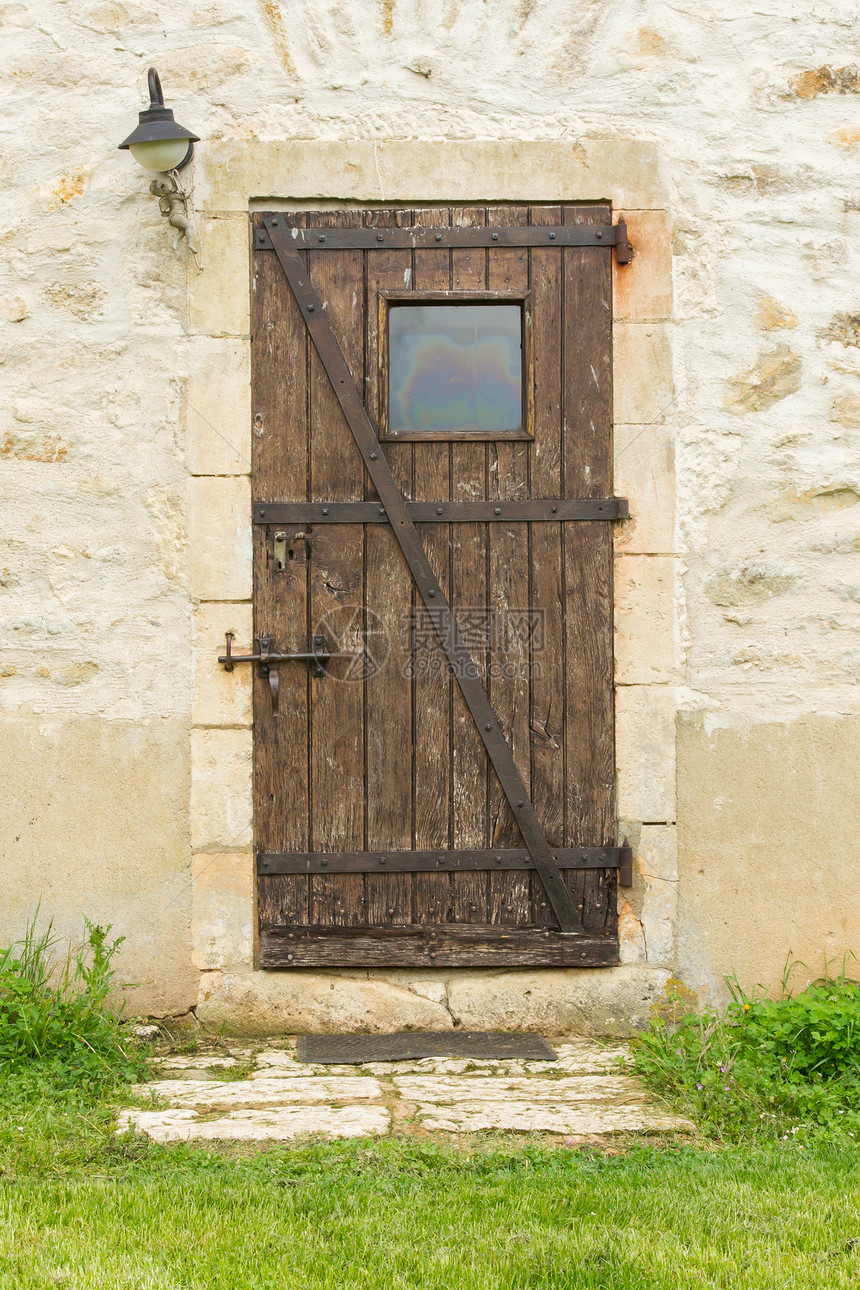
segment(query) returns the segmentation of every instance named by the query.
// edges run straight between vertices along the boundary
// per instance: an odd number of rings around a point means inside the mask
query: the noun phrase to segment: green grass
[[[338,1143],[308,1143],[267,1149],[157,1146],[135,1135],[114,1136],[110,1107],[84,1089],[63,1089],[21,1074],[0,1084],[0,1290],[132,1290],[298,1290],[407,1287],[459,1290],[591,1287],[613,1290],[701,1287],[759,1290],[780,1287],[856,1287],[860,1282],[860,1150],[847,1138],[734,1147],[661,1148],[639,1144],[611,1156],[515,1138],[478,1136],[455,1144],[406,1138]]]
[[[269,1147],[157,1146],[140,1135],[114,1133],[116,1105],[130,1099],[128,1085],[148,1064],[111,1007],[110,931],[88,925],[86,947],[55,963],[50,930],[38,937],[31,924],[22,943],[0,952],[0,1290],[400,1290],[514,1290],[598,1287],[602,1290],[845,1288],[860,1286],[860,1165],[858,1044],[860,991],[842,975],[783,1001],[737,999],[726,1015],[680,1016],[671,1027],[657,1020],[637,1049],[636,1062],[658,1092],[695,1113],[706,1130],[737,1141],[681,1146],[634,1141],[610,1154],[510,1135],[461,1137],[457,1142],[410,1137]]]

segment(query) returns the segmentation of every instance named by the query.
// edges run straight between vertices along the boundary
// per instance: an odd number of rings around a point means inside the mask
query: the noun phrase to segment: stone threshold
[[[552,1039],[557,1061],[482,1060],[466,1058],[433,1058],[396,1062],[372,1062],[359,1066],[305,1064],[296,1059],[294,1042],[280,1040],[256,1049],[233,1047],[228,1053],[168,1056],[161,1063],[164,1077],[136,1087],[133,1092],[142,1104],[148,1098],[153,1105],[122,1109],[118,1116],[118,1134],[134,1128],[162,1144],[184,1141],[255,1142],[292,1140],[307,1135],[335,1138],[379,1137],[391,1134],[468,1134],[493,1131],[559,1136],[570,1144],[603,1140],[617,1134],[694,1133],[693,1123],[665,1112],[654,1103],[643,1083],[628,1071],[629,1051],[626,1045],[579,1038]]]

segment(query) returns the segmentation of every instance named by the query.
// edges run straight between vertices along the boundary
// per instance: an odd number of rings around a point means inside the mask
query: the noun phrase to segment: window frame
[[[534,441],[534,427],[533,294],[531,290],[521,291],[456,290],[440,291],[381,291],[377,292],[379,335],[377,385],[377,406],[379,410],[379,442],[401,442]],[[469,431],[436,429],[432,431],[391,431],[389,415],[389,315],[392,306],[434,304],[519,304],[522,316],[522,425],[516,429],[505,431]]]

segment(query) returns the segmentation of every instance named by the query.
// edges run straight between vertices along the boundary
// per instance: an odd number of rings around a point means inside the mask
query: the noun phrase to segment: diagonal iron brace
[[[264,224],[367,469],[430,618],[511,808],[562,932],[582,933],[584,929],[560,872],[489,698],[462,638],[446,598],[428,560],[408,507],[381,449],[378,436],[318,296],[290,236],[290,232],[277,216],[266,216]]]

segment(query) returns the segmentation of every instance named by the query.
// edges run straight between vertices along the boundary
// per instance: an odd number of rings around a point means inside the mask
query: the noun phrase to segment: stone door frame
[[[329,209],[334,205],[596,201],[608,198],[625,217],[636,255],[630,266],[615,269],[613,338],[616,495],[629,497],[632,518],[616,527],[616,696],[618,813],[636,850],[634,889],[621,893],[622,966],[602,972],[648,978],[660,989],[673,960],[676,888],[674,719],[678,684],[671,355],[672,271],[669,201],[659,150],[649,142],[598,138],[575,141],[298,141],[287,143],[228,141],[201,144],[195,184],[204,272],[188,262],[188,376],[184,412],[189,478],[189,554],[194,610],[192,636],[194,674],[191,744],[192,933],[194,962],[210,992],[231,976],[271,976],[255,970],[251,771],[252,767],[251,669],[226,674],[215,661],[227,630],[235,632],[235,650],[251,644],[251,566],[250,219],[254,209]]]

